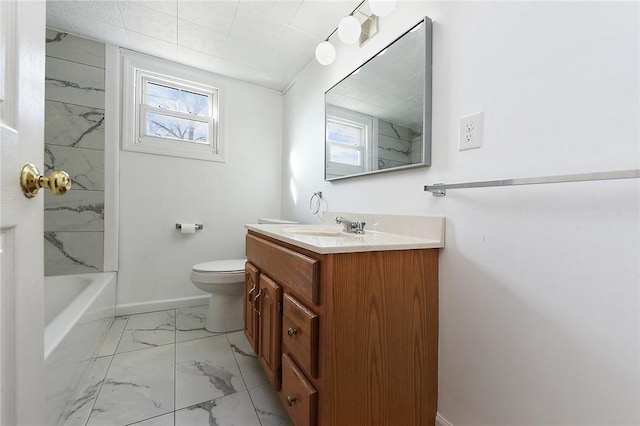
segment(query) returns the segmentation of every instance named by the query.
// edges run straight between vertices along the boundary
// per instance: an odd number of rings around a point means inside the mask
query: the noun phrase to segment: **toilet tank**
[[[268,218],[258,218],[258,224],[297,224],[298,222],[280,219]]]

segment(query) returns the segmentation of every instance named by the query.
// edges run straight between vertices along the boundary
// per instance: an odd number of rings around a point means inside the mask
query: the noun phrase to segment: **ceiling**
[[[336,28],[341,18],[348,15],[359,4],[359,0],[108,0],[47,0],[47,27],[119,46],[282,91],[314,56],[316,46]]]

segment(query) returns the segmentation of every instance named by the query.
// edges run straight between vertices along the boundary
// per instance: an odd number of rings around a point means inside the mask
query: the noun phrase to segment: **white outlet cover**
[[[460,118],[459,128],[458,149],[460,151],[477,148],[481,148],[483,144],[483,128],[484,112],[479,112],[477,113],[466,116]]]

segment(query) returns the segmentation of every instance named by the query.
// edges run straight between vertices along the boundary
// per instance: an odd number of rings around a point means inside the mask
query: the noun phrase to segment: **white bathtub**
[[[45,319],[46,323],[44,340],[46,412],[46,425],[55,425],[60,423],[67,417],[69,407],[75,399],[93,357],[95,357],[107,331],[115,316],[116,288],[117,277],[115,272],[45,277]]]

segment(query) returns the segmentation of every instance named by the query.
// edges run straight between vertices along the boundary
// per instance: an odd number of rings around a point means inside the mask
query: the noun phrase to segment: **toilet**
[[[246,259],[222,260],[210,261],[193,265],[191,273],[191,281],[198,289],[211,293],[207,317],[205,324],[205,329],[211,332],[228,332],[243,329],[243,301],[244,271]]]
[[[246,259],[217,260],[197,264],[192,267],[191,278],[192,283],[199,289],[211,294],[205,327],[209,332],[228,332],[244,329],[243,311],[244,277]],[[275,219],[258,219],[258,224],[292,224],[297,222]]]

